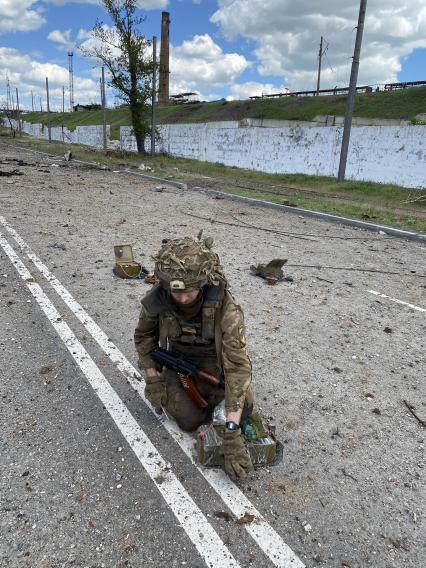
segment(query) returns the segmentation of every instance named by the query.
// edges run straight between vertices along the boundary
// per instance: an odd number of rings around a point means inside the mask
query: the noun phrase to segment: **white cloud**
[[[236,53],[224,53],[220,46],[216,44],[208,34],[195,35],[192,40],[184,41],[180,46],[171,46],[170,71],[171,93],[186,91],[196,91],[209,92],[214,89],[229,85],[250,66],[250,62],[243,56]]]
[[[0,33],[4,33],[20,31],[28,31],[38,29],[41,25],[45,23],[45,19],[35,10],[31,9],[33,5],[37,4],[36,0],[0,0]]]
[[[52,31],[48,34],[47,38],[55,43],[58,50],[63,51],[77,49],[78,46],[93,47],[95,41],[92,36],[92,32],[89,30],[81,29],[74,35],[71,29],[61,31],[57,29]],[[105,29],[109,27],[104,24]]]
[[[315,89],[320,35],[324,36],[329,46],[323,65],[322,86],[326,88],[348,83],[355,38],[359,4],[332,0],[318,4],[318,0],[305,0],[297,2],[289,0],[218,0],[219,7],[210,20],[219,25],[227,38],[244,37],[255,41],[257,46],[254,52],[258,60],[257,70],[262,76],[276,75],[282,77],[293,90],[309,88]],[[426,10],[423,0],[406,0],[403,4],[398,0],[372,0],[367,8],[358,84],[374,84],[396,80],[402,58],[410,53],[415,47],[426,47]]]
[[[167,7],[168,3],[168,0],[138,0],[137,5],[139,8],[147,10],[160,9]],[[45,0],[46,3],[57,5],[64,5],[69,3],[92,4],[100,4],[99,0]]]
[[[263,94],[276,94],[281,93],[288,92],[288,89],[284,86],[275,87],[270,83],[262,83],[251,81],[252,82],[239,83],[233,84],[230,88],[231,95],[227,97],[227,100],[243,99],[247,99],[252,96],[260,96]]]
[[[62,87],[65,86],[66,92],[66,106],[69,99],[68,90],[68,82],[69,78],[68,69],[53,63],[42,63],[32,59],[29,55],[23,54],[15,49],[0,46],[0,80],[3,85],[7,76],[9,79],[12,93],[18,86],[21,103],[28,108],[31,102],[31,90],[33,92],[39,109],[39,96],[43,101],[43,108],[46,108],[45,79],[49,77],[49,86],[52,110],[59,110],[62,104]],[[75,75],[74,84],[75,101],[80,103],[99,102],[99,90],[97,82],[89,78],[85,78]]]
[[[71,29],[63,31],[57,30],[51,31],[48,35],[48,39],[58,44],[58,48],[63,49],[68,49],[73,47],[74,43],[71,39]]]

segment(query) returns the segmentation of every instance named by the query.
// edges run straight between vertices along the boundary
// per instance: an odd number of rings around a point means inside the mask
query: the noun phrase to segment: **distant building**
[[[198,103],[199,101],[199,93],[197,92],[185,92],[187,93],[182,93],[175,95],[170,96],[170,101],[174,103],[175,104],[185,104]]]
[[[102,108],[100,104],[94,104],[84,105],[78,104],[73,106],[73,110],[74,112],[85,111],[89,110],[90,111],[94,111],[101,110]]]

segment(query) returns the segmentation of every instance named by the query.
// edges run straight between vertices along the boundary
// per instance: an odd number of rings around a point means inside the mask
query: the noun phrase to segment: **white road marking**
[[[228,477],[222,470],[201,467],[195,460],[193,454],[194,438],[179,429],[175,422],[167,420],[162,422],[164,426],[194,465],[221,498],[232,513],[239,518],[247,512],[255,516],[256,522],[243,525],[244,527],[276,567],[283,568],[304,568],[304,564],[265,519],[245,495]],[[22,250],[40,271],[102,349],[116,365],[131,385],[150,408],[156,417],[160,419],[144,396],[144,381],[141,375],[90,316],[86,312],[54,275],[47,268],[15,230],[9,225],[4,217],[0,216],[0,222],[12,236]]]
[[[171,464],[166,462],[142,429],[69,327],[39,285],[34,282],[31,274],[0,232],[0,244],[39,305],[89,382],[95,392],[136,455],[142,465],[175,515],[201,556],[209,567],[221,568],[225,566],[240,567],[237,562],[180,482],[171,470]]]
[[[386,299],[388,299],[396,303],[403,305],[420,312],[426,313],[426,309],[417,306],[389,296],[378,292],[373,290],[369,290],[369,293],[380,297]]]

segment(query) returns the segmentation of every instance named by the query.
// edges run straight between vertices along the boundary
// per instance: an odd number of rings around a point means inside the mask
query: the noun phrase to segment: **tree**
[[[86,42],[86,46],[80,46],[80,50],[84,56],[99,59],[109,72],[110,78],[108,84],[118,92],[120,98],[129,105],[133,130],[136,140],[138,152],[145,153],[144,140],[151,130],[148,119],[149,115],[147,101],[151,98],[152,88],[153,60],[149,50],[151,43],[139,32],[138,27],[146,18],[136,15],[137,0],[101,0],[102,5],[113,21],[113,27],[109,27],[97,19],[92,31],[92,41]]]

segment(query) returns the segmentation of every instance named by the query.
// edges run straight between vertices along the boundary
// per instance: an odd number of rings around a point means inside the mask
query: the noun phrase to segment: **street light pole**
[[[106,123],[106,102],[105,81],[105,77],[104,66],[102,66],[101,91],[102,106],[103,114],[103,148],[105,152],[107,150],[107,146]]]
[[[338,182],[344,181],[345,175],[350,135],[355,98],[361,48],[365,17],[367,2],[367,0],[361,0],[355,45],[353,60],[352,64],[350,81],[346,107],[344,126],[338,174]]]
[[[46,77],[46,88],[47,102],[48,122],[48,138],[49,144],[51,141],[51,122],[50,107],[49,94],[49,90],[48,77]]]
[[[317,78],[317,85],[316,96],[319,96],[320,85],[321,71],[322,62],[323,50],[323,36],[321,36],[320,46],[319,53],[318,75]]]

